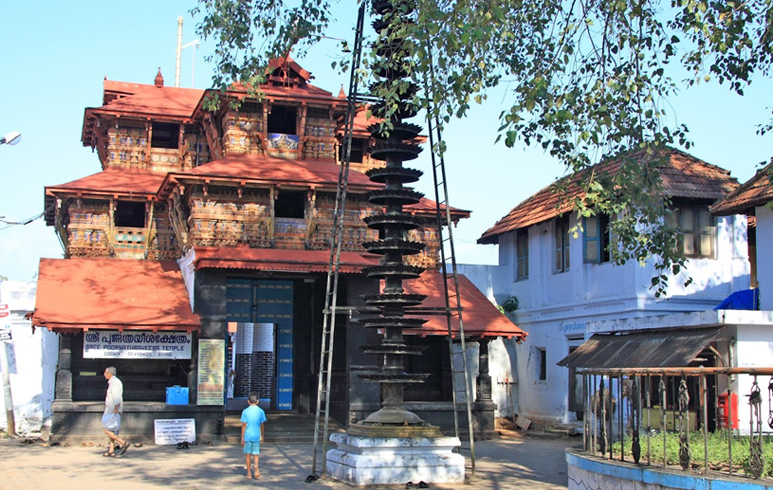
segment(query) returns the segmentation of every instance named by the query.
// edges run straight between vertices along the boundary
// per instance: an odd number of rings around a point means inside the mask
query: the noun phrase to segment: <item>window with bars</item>
[[[529,271],[529,264],[528,229],[519,229],[516,233],[516,281],[528,279]]]
[[[545,348],[537,348],[538,363],[537,378],[540,381],[546,381],[547,377],[547,357]]]
[[[570,268],[570,246],[569,223],[569,215],[564,215],[556,219],[555,224],[555,263],[554,272],[557,273],[567,272]]]

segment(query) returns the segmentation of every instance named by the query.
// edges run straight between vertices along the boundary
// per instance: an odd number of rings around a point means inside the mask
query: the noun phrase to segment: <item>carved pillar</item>
[[[483,402],[490,402],[492,399],[492,391],[491,378],[489,374],[489,359],[488,348],[489,340],[485,338],[479,339],[479,374],[476,380],[476,390],[477,400]]]
[[[58,368],[56,375],[55,390],[55,401],[72,401],[72,374],[71,370],[72,354],[71,348],[72,338],[69,334],[62,334],[60,337],[60,342]]]

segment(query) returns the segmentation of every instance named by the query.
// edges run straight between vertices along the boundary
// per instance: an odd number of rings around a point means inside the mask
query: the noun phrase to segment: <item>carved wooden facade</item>
[[[231,247],[245,245],[255,248],[323,250],[330,248],[335,200],[335,179],[328,175],[325,182],[303,184],[278,181],[245,185],[240,175],[228,175],[212,183],[204,178],[187,183],[164,176],[195,174],[195,169],[212,161],[239,155],[316,162],[340,163],[346,100],[342,93],[337,97],[308,83],[309,74],[289,59],[275,67],[276,73],[262,89],[262,99],[246,97],[247,93],[236,89],[221,96],[220,110],[204,109],[207,91],[164,87],[160,72],[152,86],[105,81],[105,106],[86,110],[82,141],[97,152],[106,177],[111,169],[146,173],[150,183],[141,185],[130,178],[112,180],[95,177],[47,189],[47,224],[56,227],[67,257],[106,257],[160,260],[178,259],[193,247]],[[367,227],[361,219],[376,212],[361,189],[349,192],[345,212],[343,250],[365,252],[361,243],[378,239],[378,232]],[[432,269],[438,268],[439,243],[436,222],[427,206],[415,212],[428,218],[424,227],[408,232],[408,238],[427,243],[422,254],[406,257],[406,262]],[[385,164],[369,156],[372,140],[366,128],[365,109],[358,111],[351,153],[351,170],[359,173]],[[277,201],[289,192],[301,203],[295,213],[282,213]],[[240,99],[238,109],[229,103]],[[158,101],[154,110],[150,101]],[[463,210],[456,217],[465,217]]]

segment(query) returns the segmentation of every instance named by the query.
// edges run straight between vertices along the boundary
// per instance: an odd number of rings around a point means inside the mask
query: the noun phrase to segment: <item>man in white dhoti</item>
[[[121,424],[121,414],[123,410],[123,386],[121,381],[116,375],[117,373],[115,367],[106,367],[103,375],[108,382],[108,386],[105,401],[105,410],[103,414],[102,421],[104,431],[109,436],[108,451],[102,455],[106,457],[114,457],[117,449],[120,455],[124,454],[127,450],[129,446],[129,442],[119,437],[119,433]]]

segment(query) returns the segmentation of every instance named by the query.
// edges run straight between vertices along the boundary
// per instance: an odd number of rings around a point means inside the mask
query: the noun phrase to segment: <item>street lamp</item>
[[[327,39],[331,40],[338,41],[341,43],[341,48],[343,53],[351,53],[352,51],[348,44],[348,41],[345,39],[334,37],[327,36],[323,35],[318,35],[316,37],[318,41],[323,39]]]
[[[21,139],[21,134],[17,131],[11,131],[3,136],[0,140],[0,145],[5,144],[13,145],[18,144]]]

